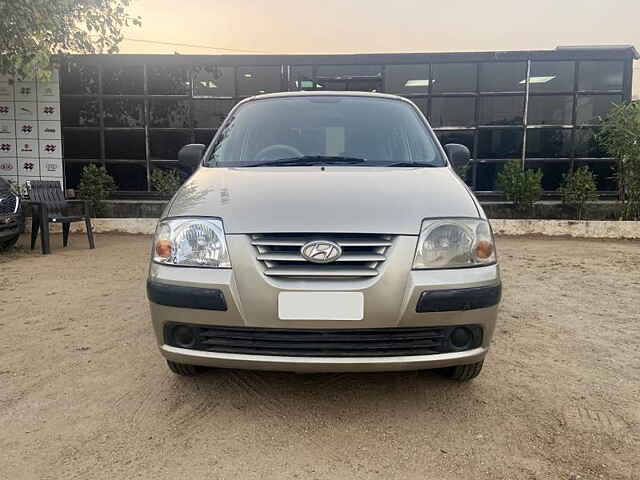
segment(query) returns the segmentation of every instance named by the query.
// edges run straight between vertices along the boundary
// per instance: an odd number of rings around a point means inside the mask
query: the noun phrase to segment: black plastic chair
[[[67,246],[71,223],[82,221],[85,222],[90,249],[94,249],[95,245],[89,213],[89,202],[85,200],[65,200],[59,181],[34,181],[29,181],[29,193],[32,210],[31,249],[34,249],[39,229],[41,233],[42,254],[50,254],[49,223],[62,224],[63,236],[63,247]],[[84,203],[84,215],[69,215],[67,211],[72,203]]]

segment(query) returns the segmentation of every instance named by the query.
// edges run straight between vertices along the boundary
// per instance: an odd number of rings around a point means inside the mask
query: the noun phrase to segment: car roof
[[[276,98],[301,97],[336,96],[349,97],[379,98],[399,100],[407,102],[407,99],[399,96],[385,93],[352,91],[291,91],[287,92],[281,92],[257,95],[246,99],[241,103],[250,101]]]

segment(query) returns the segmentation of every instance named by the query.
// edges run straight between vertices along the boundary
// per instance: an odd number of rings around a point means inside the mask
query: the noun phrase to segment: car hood
[[[368,167],[330,166],[324,167],[311,166],[305,167],[209,168],[202,167],[180,188],[164,216],[213,216],[222,218],[227,234],[328,232],[339,233],[418,234],[422,219],[432,217],[478,217],[479,213],[472,196],[449,168]]]

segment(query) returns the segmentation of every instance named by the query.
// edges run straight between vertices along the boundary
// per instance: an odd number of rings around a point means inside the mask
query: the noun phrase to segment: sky
[[[436,2],[427,0],[196,0],[133,0],[129,12],[142,17],[143,26],[129,28],[121,45],[121,53],[219,54],[224,53],[370,53],[472,51],[552,49],[559,45],[631,44],[640,50],[640,0],[538,0],[534,3],[511,0],[449,0]],[[634,94],[640,96],[640,62],[635,62]],[[132,39],[198,45],[203,47],[191,47],[138,42]],[[216,50],[205,46],[224,48],[233,50]]]

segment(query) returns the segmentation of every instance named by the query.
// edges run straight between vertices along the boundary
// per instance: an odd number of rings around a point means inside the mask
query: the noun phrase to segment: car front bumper
[[[381,371],[438,368],[481,361],[488,351],[496,321],[501,286],[499,267],[495,265],[481,267],[443,270],[411,270],[416,237],[398,236],[378,277],[334,281],[326,280],[298,280],[274,279],[264,276],[250,244],[245,235],[227,237],[231,253],[233,269],[184,268],[152,263],[149,270],[148,289],[152,322],[161,353],[168,359],[180,363],[215,367],[306,372]],[[255,329],[385,329],[419,327],[442,327],[476,325],[482,327],[482,343],[470,350],[422,355],[380,356],[371,357],[357,356],[348,357],[267,355],[196,350],[169,345],[165,338],[165,326],[172,323],[211,326],[244,327]],[[278,294],[284,291],[356,291],[364,293],[364,319],[357,321],[315,320],[281,320],[278,315]]]
[[[487,353],[487,348],[483,347],[461,352],[426,355],[394,356],[386,357],[351,357],[347,358],[329,357],[303,357],[239,354],[214,352],[207,352],[175,347],[164,344],[160,348],[164,357],[178,363],[198,365],[209,367],[257,370],[284,371],[304,373],[335,372],[364,372],[416,370],[438,368],[481,361]]]

